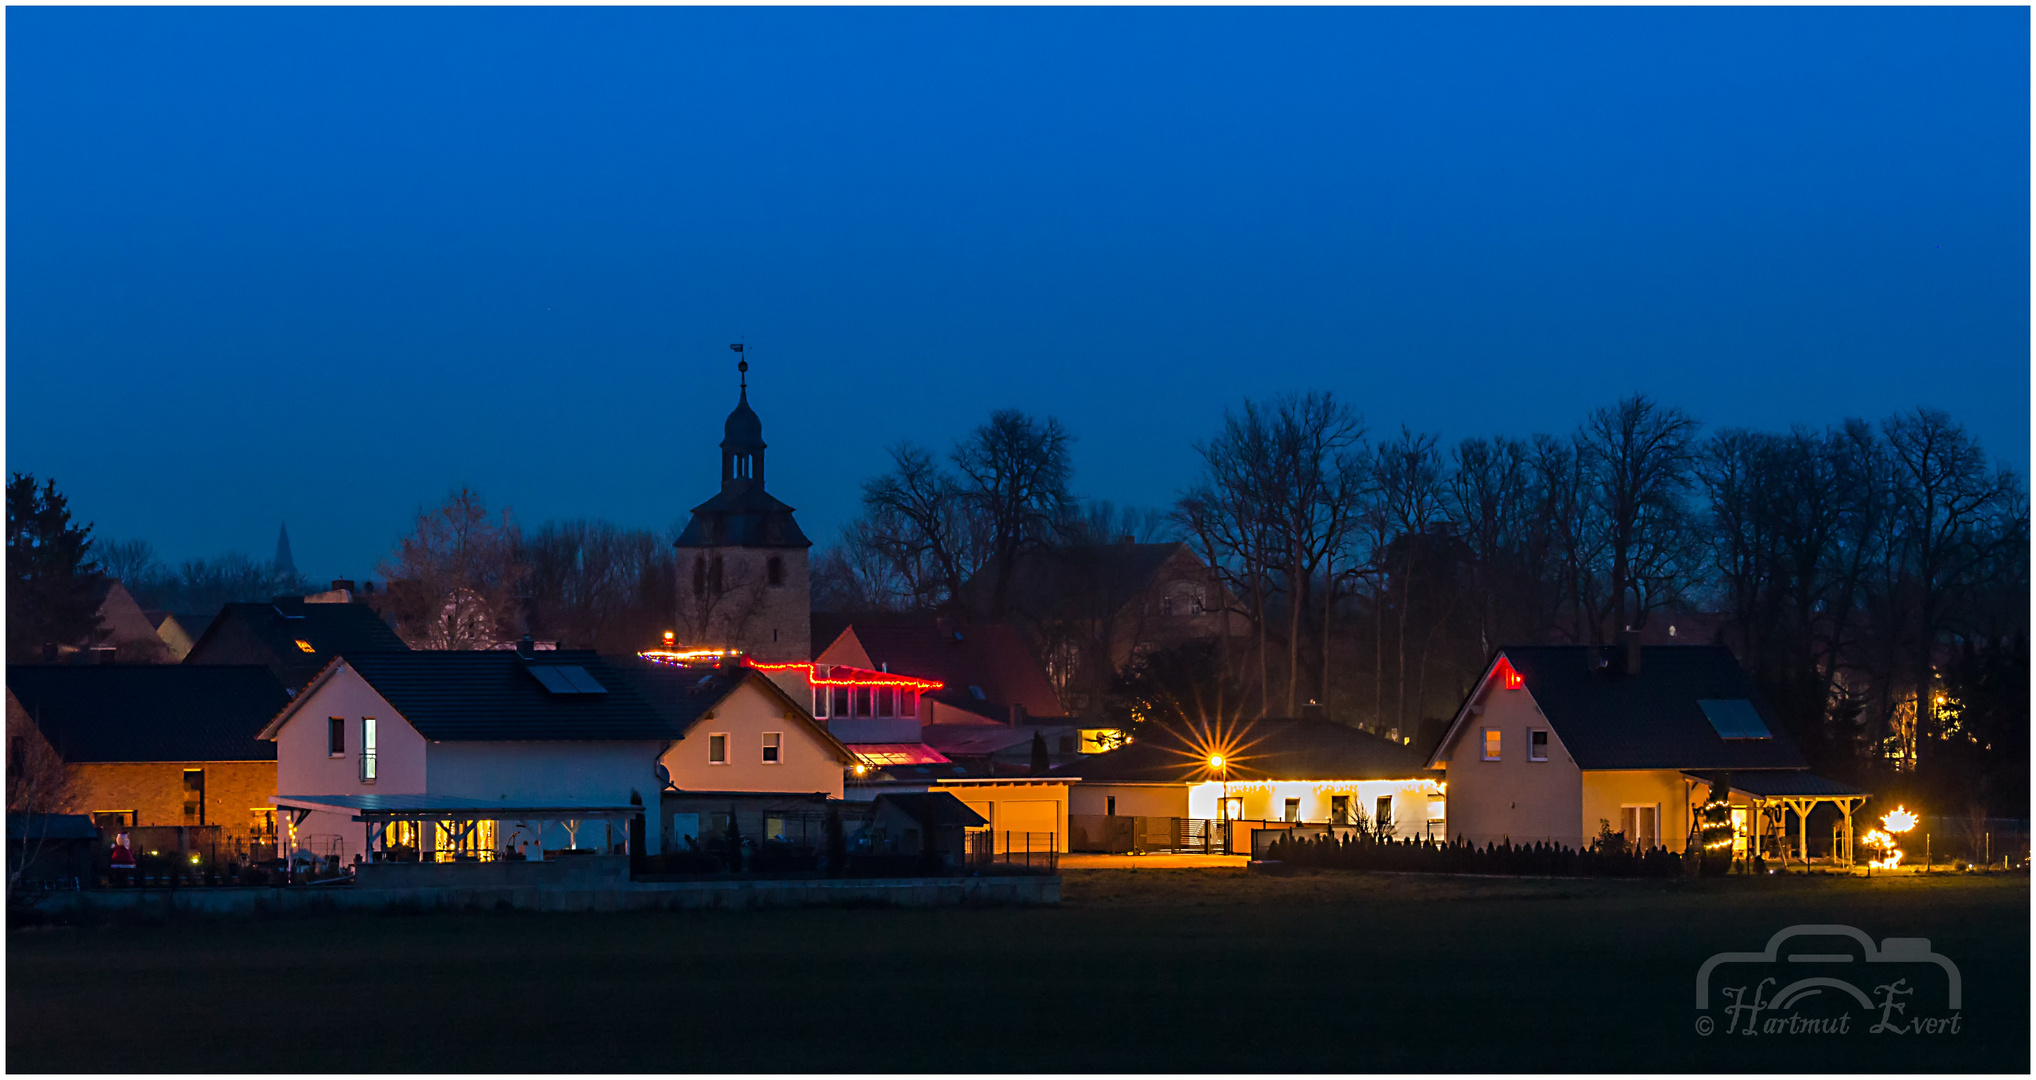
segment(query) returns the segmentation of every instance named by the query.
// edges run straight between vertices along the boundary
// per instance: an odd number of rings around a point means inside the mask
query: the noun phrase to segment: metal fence
[[[1167,853],[1222,854],[1226,848],[1224,823],[1215,819],[1105,815],[1071,815],[1069,819],[1069,846],[1071,851],[1119,854],[1135,852]]]
[[[1019,865],[1035,870],[1052,871],[1058,866],[1058,835],[1051,832],[1023,832],[983,828],[969,830],[966,835],[966,864],[973,869],[1000,864]]]

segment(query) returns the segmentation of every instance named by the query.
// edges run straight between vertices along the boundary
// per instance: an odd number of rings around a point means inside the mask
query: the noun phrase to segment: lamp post
[[[1219,802],[1219,811],[1218,820],[1224,825],[1223,852],[1228,855],[1230,846],[1228,807],[1227,764],[1225,757],[1219,753],[1212,753],[1207,760],[1210,768],[1219,772],[1222,786]]]

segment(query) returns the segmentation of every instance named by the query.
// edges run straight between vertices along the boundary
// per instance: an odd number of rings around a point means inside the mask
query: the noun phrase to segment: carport
[[[407,825],[415,826],[417,859],[425,863],[461,859],[493,860],[514,849],[511,838],[520,834],[540,840],[526,848],[526,859],[543,860],[542,838],[545,825],[557,824],[567,832],[570,848],[579,848],[580,832],[589,825],[602,825],[611,843],[619,836],[623,854],[630,853],[631,823],[645,811],[640,805],[555,802],[524,804],[511,801],[424,794],[361,794],[312,796],[277,796],[270,799],[284,814],[284,826],[293,851],[296,847],[296,827],[313,811],[345,815],[366,825],[368,863],[387,859],[392,829]],[[443,830],[449,843],[442,847],[436,841]],[[485,836],[492,842],[477,845],[476,838]]]
[[[1854,812],[1872,795],[1868,792],[1800,770],[1734,772],[1727,776],[1730,793],[1744,797],[1755,810],[1750,814],[1751,840],[1748,851],[1756,855],[1762,850],[1760,843],[1769,811],[1776,812],[1782,825],[1777,837],[1785,866],[1789,859],[1788,815],[1792,812],[1797,816],[1796,857],[1807,866],[1807,819],[1819,803],[1828,803],[1839,809],[1841,825],[1832,859],[1836,865],[1853,866]],[[1710,784],[1713,777],[1694,773],[1684,775]]]

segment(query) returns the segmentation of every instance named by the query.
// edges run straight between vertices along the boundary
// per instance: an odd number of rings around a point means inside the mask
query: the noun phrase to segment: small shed
[[[864,834],[873,854],[916,855],[928,850],[936,851],[949,865],[959,863],[966,858],[966,834],[968,830],[987,826],[989,822],[953,795],[944,791],[885,793],[874,799]]]
[[[99,832],[88,815],[29,813],[8,813],[6,855],[9,868],[22,867],[21,880],[26,883],[80,887],[92,884],[97,878],[97,844]]]

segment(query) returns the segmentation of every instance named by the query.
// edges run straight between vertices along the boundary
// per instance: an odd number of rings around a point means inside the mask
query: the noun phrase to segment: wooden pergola
[[[1841,824],[1833,854],[1834,863],[1850,867],[1854,864],[1854,814],[1872,793],[1800,770],[1750,770],[1729,773],[1728,784],[1731,794],[1744,797],[1751,806],[1749,856],[1758,856],[1769,810],[1778,811],[1782,827],[1777,837],[1784,865],[1790,860],[1790,841],[1787,816],[1793,811],[1798,821],[1795,838],[1796,856],[1807,868],[1807,819],[1819,803],[1828,803],[1839,809]],[[1714,777],[1686,772],[1692,778],[1709,784]]]

